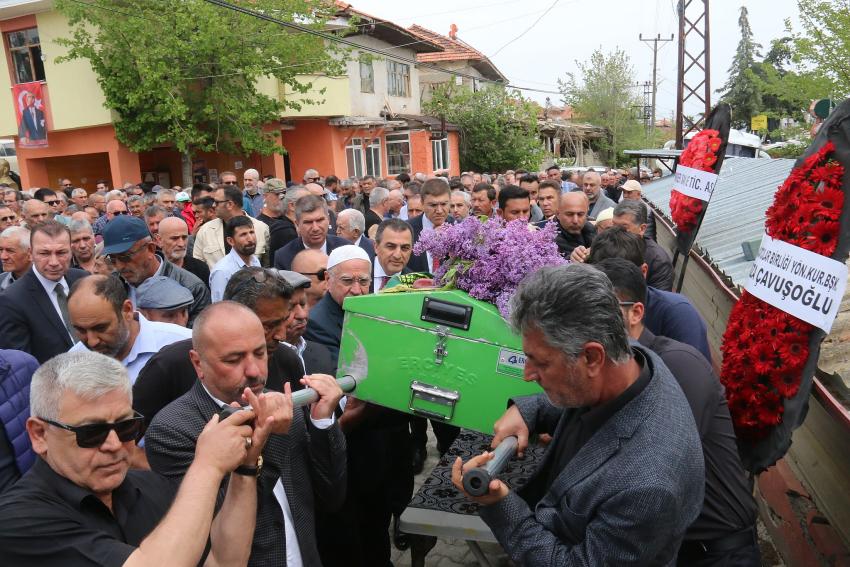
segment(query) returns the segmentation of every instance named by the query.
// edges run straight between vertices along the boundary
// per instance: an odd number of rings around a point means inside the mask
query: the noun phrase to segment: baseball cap
[[[271,178],[265,182],[264,191],[267,193],[271,192],[275,193],[282,192],[286,191],[286,183],[282,180],[278,178]]]
[[[175,199],[178,202],[189,202],[190,200],[190,196],[187,192],[183,191],[181,191],[176,194]]]
[[[642,190],[640,183],[635,180],[629,180],[622,184],[622,191],[636,191],[641,192]]]
[[[107,255],[124,253],[131,248],[138,241],[151,235],[146,224],[142,219],[129,215],[121,215],[108,222],[102,232],[104,245],[103,254]]]
[[[169,277],[163,276],[151,276],[136,288],[136,307],[146,309],[153,309],[172,310],[186,307],[192,304],[194,300],[192,293],[185,287]]]

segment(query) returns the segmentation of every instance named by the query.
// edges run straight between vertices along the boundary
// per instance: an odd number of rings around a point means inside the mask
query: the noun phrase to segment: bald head
[[[570,234],[579,234],[586,223],[589,206],[589,200],[583,192],[573,191],[561,195],[560,200],[558,214],[559,221],[563,229]]]
[[[188,230],[188,225],[183,218],[175,216],[173,217],[165,217],[159,224],[159,231],[160,235],[168,234],[181,231],[185,229]]]
[[[319,184],[317,183],[306,183],[305,187],[310,194],[315,195],[320,197],[324,196],[325,189]]]
[[[224,336],[220,333],[226,329],[232,329],[233,323],[238,321],[242,325],[257,328],[263,340],[263,346],[265,346],[264,334],[262,324],[256,314],[249,308],[239,303],[232,301],[222,301],[211,304],[202,311],[195,320],[192,329],[192,341],[193,349],[203,358],[206,351],[218,338]]]
[[[305,290],[308,300],[310,306],[315,305],[327,291],[328,283],[328,276],[324,273],[320,274],[323,278],[319,279],[319,272],[327,267],[328,257],[321,249],[305,249],[297,254],[292,261],[291,270],[303,274],[310,278],[311,282],[310,287]]]

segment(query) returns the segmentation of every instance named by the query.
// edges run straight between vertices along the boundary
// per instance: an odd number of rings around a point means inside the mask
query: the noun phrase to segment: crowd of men
[[[130,183],[117,190],[100,180],[92,193],[63,178],[58,190],[0,188],[0,508],[0,546],[8,565],[186,565],[389,566],[391,544],[405,545],[397,524],[426,458],[427,422],[344,395],[335,381],[346,297],[380,292],[395,275],[432,272],[446,259],[412,252],[421,235],[473,216],[527,224],[531,231],[555,224],[557,247],[569,265],[541,270],[526,279],[514,299],[511,325],[522,338],[526,354],[525,379],[539,382],[546,395],[518,399],[497,424],[494,443],[516,434],[522,453],[534,432],[552,436],[540,469],[519,492],[495,480],[487,496],[470,498],[512,559],[522,565],[624,564],[759,565],[755,503],[737,453],[731,421],[702,318],[686,297],[673,291],[672,259],[656,241],[654,217],[641,194],[645,179],[637,171],[567,172],[555,166],[543,172],[467,173],[454,177],[422,174],[342,179],[310,169],[297,184],[246,170],[241,178],[224,171],[216,183],[170,188]],[[459,435],[456,427],[430,422],[442,456]],[[313,387],[319,398],[307,407],[293,407],[291,392]],[[460,491],[462,471],[492,458],[486,453],[453,467],[453,482]]]

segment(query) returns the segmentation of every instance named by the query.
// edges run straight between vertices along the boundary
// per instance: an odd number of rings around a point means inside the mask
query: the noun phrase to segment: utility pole
[[[644,38],[639,33],[639,40],[645,43],[650,44],[653,51],[652,93],[651,104],[651,112],[649,126],[650,137],[654,134],[656,110],[657,78],[657,56],[659,48],[659,43],[673,42],[674,36],[672,33],[669,39],[663,38],[658,33],[656,38]]]

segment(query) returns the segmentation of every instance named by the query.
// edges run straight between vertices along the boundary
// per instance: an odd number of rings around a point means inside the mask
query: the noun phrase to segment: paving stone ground
[[[457,539],[445,539],[439,538],[434,548],[428,553],[425,563],[427,567],[481,567],[479,563],[465,541]],[[764,567],[786,567],[769,537],[763,524],[759,520],[758,525],[759,542],[762,552],[763,563]],[[514,565],[498,544],[486,543],[480,543],[480,548],[492,567],[510,567]],[[415,477],[414,492],[418,490],[438,461],[438,455],[436,447],[436,441],[429,427],[428,456],[422,473]],[[392,547],[391,559],[395,567],[411,567],[410,551],[400,551]]]

